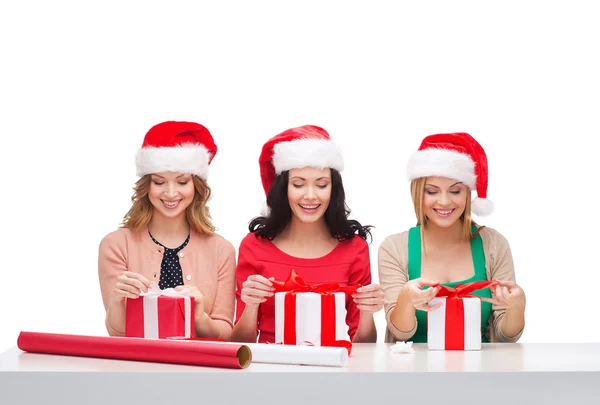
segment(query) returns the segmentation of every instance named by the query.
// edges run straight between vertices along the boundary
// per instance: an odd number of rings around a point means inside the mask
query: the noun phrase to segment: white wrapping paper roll
[[[299,365],[326,366],[345,367],[348,361],[348,353],[347,348],[318,346],[301,346],[289,345],[267,344],[246,344],[252,352],[252,361],[258,363],[290,364]]]
[[[245,346],[249,347],[252,353],[252,363],[259,363],[284,364],[315,366],[322,366],[345,367],[348,361],[348,353],[347,348],[318,346],[306,346],[256,343],[244,343]],[[231,344],[239,345],[241,343],[229,342],[211,342],[207,341],[204,343],[232,345]]]

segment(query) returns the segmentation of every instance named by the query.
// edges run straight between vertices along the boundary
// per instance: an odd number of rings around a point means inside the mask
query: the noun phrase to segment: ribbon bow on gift
[[[309,292],[316,293],[321,295],[321,346],[345,347],[350,355],[352,343],[346,340],[336,340],[336,320],[335,297],[332,293],[339,292],[350,294],[355,293],[360,286],[341,286],[337,283],[313,284],[307,284],[303,279],[296,271],[292,269],[288,278],[285,282],[275,281],[272,282],[276,292],[286,292],[285,299],[284,326],[284,341],[279,343],[296,345],[296,294]],[[303,342],[301,344],[311,344],[314,342]]]
[[[323,294],[337,292],[342,292],[348,294],[356,293],[356,291],[361,285],[353,286],[341,286],[337,283],[311,284],[307,284],[301,276],[293,269],[292,269],[286,281],[284,282],[276,281],[272,281],[275,292],[283,292],[300,293],[311,292]]]
[[[182,289],[178,291],[173,288],[169,288],[162,290],[160,288],[157,284],[152,284],[148,289],[147,293],[141,292],[140,296],[184,296],[188,291],[187,287]]]
[[[497,281],[482,281],[472,282],[464,284],[458,284],[455,288],[444,286],[437,284],[432,287],[439,287],[440,289],[436,295],[436,297],[461,298],[481,298],[477,296],[469,293],[474,291],[494,286],[498,284]]]

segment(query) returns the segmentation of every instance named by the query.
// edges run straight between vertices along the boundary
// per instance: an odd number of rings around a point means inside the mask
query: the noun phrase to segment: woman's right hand
[[[241,300],[247,305],[253,305],[257,306],[266,301],[267,297],[273,296],[275,289],[272,283],[273,278],[268,279],[258,274],[255,274],[248,277],[246,281],[242,284],[241,295]]]
[[[439,290],[439,282],[421,278],[417,278],[409,281],[402,287],[406,295],[415,309],[426,311],[433,311],[441,307],[442,303],[437,303],[436,305],[430,306],[428,304],[436,295]],[[432,287],[425,290],[422,288],[426,286]]]
[[[138,273],[128,271],[124,271],[117,279],[112,295],[117,301],[122,301],[127,298],[131,298],[133,299],[138,298],[141,292],[147,292],[151,284],[149,280],[142,275]]]

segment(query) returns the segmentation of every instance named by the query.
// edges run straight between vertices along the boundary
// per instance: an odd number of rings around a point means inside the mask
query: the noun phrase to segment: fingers
[[[502,301],[506,302],[508,299],[510,294],[508,288],[503,286],[497,286],[496,290],[496,294],[495,294],[497,299],[502,302]]]
[[[140,274],[129,271],[126,271],[117,278],[117,283],[124,285],[129,285],[135,287],[139,291],[148,292],[148,287],[150,286],[150,282],[146,278]],[[130,288],[126,291],[132,291]]]
[[[266,284],[248,279],[249,280],[245,281],[242,285],[242,288],[246,289],[250,289],[258,291],[268,292],[272,292],[276,289],[274,287],[266,285]]]
[[[515,287],[518,285],[514,282],[510,281],[495,280],[493,280],[496,281],[499,285],[510,288]]]
[[[266,302],[267,298],[265,297],[257,296],[253,295],[249,295],[242,292],[240,299],[247,305],[260,304]]]
[[[114,292],[117,296],[135,299],[138,298],[141,292],[140,289],[132,285],[128,284],[118,281],[115,286]]]
[[[435,281],[427,279],[420,278],[416,279],[416,280],[418,284],[421,288],[425,286],[436,287],[440,285],[439,281]]]
[[[381,291],[381,286],[378,284],[371,284],[369,285],[360,287],[356,290],[358,294],[359,293],[370,292],[377,291]]]
[[[257,275],[253,275],[249,276],[246,282],[250,281],[256,284],[261,284],[265,286],[266,287],[272,287],[273,284],[270,279],[268,279],[260,275],[256,274]]]
[[[151,282],[145,277],[141,274],[134,272],[126,271],[121,275],[125,275],[127,278],[132,279],[136,279],[140,281],[147,288],[150,286]]]
[[[481,297],[481,301],[490,303],[494,305],[501,306],[503,306],[503,304],[499,301],[497,299]]]
[[[379,284],[370,284],[372,285],[365,286],[358,288],[356,293],[351,295],[358,306],[356,307],[361,311],[373,312],[377,312],[383,308],[384,300],[384,294]]]
[[[415,306],[416,309],[421,310],[427,312],[431,312],[436,310],[442,307],[442,303],[440,302],[432,306],[431,304],[431,306],[426,303]]]
[[[241,297],[242,301],[246,304],[260,304],[267,301],[267,297],[273,296],[275,289],[270,279],[268,279],[260,275],[252,275],[242,284]]]

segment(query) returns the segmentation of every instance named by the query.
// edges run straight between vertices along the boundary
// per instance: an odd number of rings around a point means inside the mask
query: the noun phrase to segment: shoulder
[[[234,254],[235,250],[233,244],[226,239],[220,235],[216,233],[210,234],[201,234],[196,232],[194,239],[200,242],[205,247],[210,251],[219,253],[219,255],[226,254]]]
[[[483,242],[484,248],[492,250],[499,250],[508,247],[509,243],[508,241],[501,233],[494,229],[486,226],[482,228],[479,234],[481,237]]]
[[[405,250],[408,243],[408,236],[409,230],[403,232],[395,234],[390,235],[385,238],[380,245],[379,249],[380,253],[383,250],[392,252],[396,251],[399,252]]]
[[[101,240],[100,245],[100,250],[106,249],[117,246],[127,246],[128,240],[133,239],[134,235],[132,231],[127,228],[121,228],[108,234]]]
[[[251,248],[251,249],[264,247],[270,242],[268,239],[257,236],[255,232],[249,232],[243,239],[240,244],[240,249],[245,248]]]

